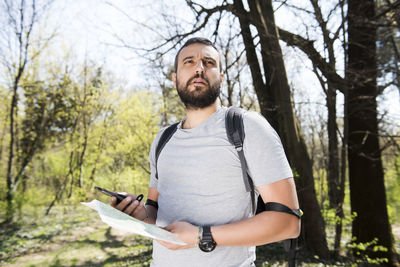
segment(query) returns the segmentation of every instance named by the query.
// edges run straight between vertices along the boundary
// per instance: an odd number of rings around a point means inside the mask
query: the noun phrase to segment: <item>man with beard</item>
[[[114,197],[111,201],[111,205],[138,219],[150,223],[154,223],[177,235],[187,245],[177,245],[162,241],[153,241],[153,267],[164,266],[172,267],[179,266],[255,266],[255,246],[297,237],[299,233],[300,223],[297,218],[286,213],[266,211],[253,216],[251,198],[244,185],[240,160],[237,152],[228,140],[225,127],[225,115],[227,108],[218,106],[217,101],[223,79],[219,52],[209,40],[202,38],[193,38],[188,40],[178,52],[175,59],[175,71],[173,81],[180,97],[186,108],[186,116],[178,125],[177,130],[165,146],[155,163],[155,149],[165,128],[160,131],[153,142],[149,156],[151,171],[148,198],[145,206],[137,201],[129,204],[136,196],[131,195],[117,205]],[[293,176],[277,134],[264,118],[256,112],[244,112],[243,121],[246,137],[243,146],[249,173],[258,192],[265,202],[275,202],[280,203],[292,209],[298,209],[298,203]]]

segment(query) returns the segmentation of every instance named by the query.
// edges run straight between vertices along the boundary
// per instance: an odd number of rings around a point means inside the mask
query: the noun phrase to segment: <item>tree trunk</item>
[[[348,152],[350,191],[352,213],[356,215],[352,224],[352,234],[355,242],[360,243],[370,242],[377,238],[377,244],[386,247],[389,251],[373,251],[372,247],[368,248],[366,252],[371,258],[388,258],[390,267],[393,263],[393,242],[388,218],[384,179],[378,135],[377,106],[376,98],[378,93],[377,86],[377,68],[376,45],[377,37],[375,20],[375,4],[373,0],[348,0],[348,64],[346,77],[349,84],[348,101],[348,112],[349,134]]]
[[[15,133],[15,123],[16,111],[18,103],[18,89],[22,75],[24,71],[26,64],[26,59],[22,60],[24,61],[20,61],[17,73],[14,80],[13,87],[13,93],[11,101],[10,114],[10,130],[9,128],[10,135],[9,154],[7,166],[7,170],[6,179],[7,187],[6,200],[7,204],[6,213],[6,221],[8,222],[12,221],[14,213],[13,200],[16,187],[15,181],[13,179],[13,172],[14,150],[14,144],[17,137]]]
[[[344,215],[343,206],[345,194],[345,183],[347,175],[347,155],[346,150],[347,152],[348,136],[348,107],[347,109],[348,92],[347,88],[344,88],[344,97],[345,101],[344,106],[343,131],[341,153],[340,175],[339,182],[340,180],[339,186],[337,204],[336,211],[336,215],[337,219],[335,228],[334,251],[334,258],[338,258],[340,256],[341,242],[343,227],[343,223]]]
[[[276,112],[274,112],[275,108],[275,104],[271,99],[271,89],[269,85],[263,82],[263,75],[258,60],[256,49],[250,29],[250,21],[243,6],[242,0],[234,1],[236,15],[239,19],[241,30],[241,34],[244,42],[246,53],[247,62],[249,65],[252,77],[252,81],[254,89],[257,95],[261,113],[269,122],[275,129],[279,128],[278,125]]]
[[[251,17],[251,22],[256,26],[261,40],[262,54],[262,58],[266,83],[264,83],[256,54],[247,19],[247,15],[244,10],[242,1],[234,1],[237,14],[241,25],[246,51],[247,60],[251,70],[254,86],[260,103],[261,113],[269,119],[268,114],[272,116],[273,122],[275,118],[277,122],[272,124],[279,134],[291,165],[295,173],[295,179],[301,207],[305,212],[302,222],[302,236],[304,244],[308,251],[316,254],[322,258],[328,258],[329,254],[324,227],[324,223],[317,200],[314,185],[312,170],[312,164],[309,158],[304,141],[301,135],[300,128],[293,113],[293,109],[289,84],[287,79],[286,72],[275,26],[273,10],[271,1],[249,1]],[[270,101],[274,101],[271,106]]]
[[[12,181],[13,176],[12,171],[14,156],[14,147],[15,137],[14,132],[15,134],[14,127],[15,110],[17,103],[17,91],[19,79],[15,82],[13,90],[13,94],[11,102],[10,113],[10,135],[9,154],[8,159],[6,179],[7,187],[6,199],[7,203],[6,214],[6,221],[12,221],[14,212],[13,205],[13,198],[14,194],[13,185],[13,179]]]
[[[328,82],[327,97],[328,119],[328,149],[329,153],[328,162],[327,178],[328,184],[328,192],[330,203],[331,208],[337,209],[339,199],[338,198],[340,188],[339,175],[339,168],[338,143],[337,134],[336,111],[336,91]]]

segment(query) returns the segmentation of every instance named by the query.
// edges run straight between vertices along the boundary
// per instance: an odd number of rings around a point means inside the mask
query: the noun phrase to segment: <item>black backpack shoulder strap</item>
[[[171,138],[176,131],[178,126],[179,122],[176,123],[171,125],[166,128],[163,133],[162,133],[156,148],[155,155],[155,160],[156,172],[155,176],[157,180],[158,179],[158,175],[157,164],[159,156],[166,144]]]
[[[227,111],[225,119],[225,123],[227,136],[230,143],[234,145],[238,153],[240,160],[242,171],[244,184],[245,184],[246,191],[251,192],[251,195],[253,212],[254,214],[256,207],[255,198],[254,185],[252,180],[247,171],[247,163],[244,155],[243,146],[245,135],[243,120],[243,112],[241,108],[235,107],[230,107]]]
[[[253,182],[251,178],[247,172],[247,164],[244,155],[243,147],[243,143],[245,135],[243,122],[242,109],[235,107],[230,107],[227,112],[225,120],[226,128],[226,132],[230,143],[234,145],[239,155],[240,160],[242,169],[243,177],[246,188],[246,190],[251,192],[252,201],[253,213],[255,212],[255,201],[254,186]],[[292,210],[286,206],[279,203],[274,202],[270,202],[265,204],[259,196],[259,203],[260,201],[266,206],[260,207],[262,211],[272,211],[288,213],[297,217],[300,219],[302,215],[302,211],[300,209],[296,210]],[[289,267],[294,267],[296,264],[296,255],[298,248],[297,244],[298,238],[283,240],[284,248],[288,252],[289,260],[288,258]]]

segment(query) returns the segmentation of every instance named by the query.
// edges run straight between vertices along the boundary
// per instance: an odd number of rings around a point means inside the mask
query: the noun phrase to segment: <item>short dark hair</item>
[[[210,46],[212,47],[218,52],[219,56],[219,67],[221,72],[222,72],[221,67],[222,67],[221,56],[218,49],[217,48],[209,39],[201,37],[195,37],[188,39],[184,44],[178,51],[175,57],[174,65],[174,69],[175,73],[177,72],[178,64],[178,57],[182,49],[192,44],[198,43]]]

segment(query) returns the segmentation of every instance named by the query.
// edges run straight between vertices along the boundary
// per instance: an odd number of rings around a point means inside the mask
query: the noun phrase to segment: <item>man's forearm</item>
[[[218,246],[252,246],[266,244],[297,237],[300,231],[300,221],[297,217],[285,213],[273,212],[263,212],[253,217],[236,223],[215,226],[211,226],[212,237]],[[164,228],[178,236],[186,245],[178,245],[166,242],[158,241],[163,245],[169,249],[182,249],[198,246],[198,227],[186,222],[175,222]]]
[[[253,217],[236,223],[235,223],[211,227],[212,236],[218,246],[249,246],[260,245],[280,241],[286,239],[298,237],[300,230],[300,220],[294,216],[288,214],[275,212],[263,212]]]

